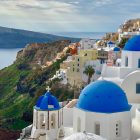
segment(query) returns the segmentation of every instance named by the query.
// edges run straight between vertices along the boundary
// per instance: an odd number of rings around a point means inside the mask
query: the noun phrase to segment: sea
[[[0,70],[10,65],[16,60],[16,56],[18,51],[22,49],[0,49]],[[85,38],[96,39],[100,39],[106,34],[103,32],[56,32],[58,33],[54,32],[50,34],[52,34],[62,36],[68,37],[79,38]]]
[[[18,51],[22,49],[0,49],[0,69],[2,69],[10,65],[16,60],[16,56]]]

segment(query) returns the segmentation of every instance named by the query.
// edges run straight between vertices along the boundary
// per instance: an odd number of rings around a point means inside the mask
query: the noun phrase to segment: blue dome
[[[128,111],[131,109],[131,105],[128,104],[127,98],[124,92],[119,86],[112,82],[106,81],[99,81],[92,83],[85,87],[82,91],[80,95],[79,100],[76,106],[77,108],[88,111],[92,112],[107,113],[112,113],[119,112]]]
[[[116,52],[120,51],[120,48],[119,47],[116,47],[112,50]]]
[[[106,43],[110,45],[116,44],[111,41],[110,41]]]
[[[55,96],[54,96],[49,92],[48,92],[44,95],[40,96],[36,104],[35,108],[41,110],[59,110],[60,108],[59,104]]]
[[[125,45],[124,49],[122,50],[133,51],[140,51],[140,35],[137,35],[135,36],[128,40],[128,41]]]

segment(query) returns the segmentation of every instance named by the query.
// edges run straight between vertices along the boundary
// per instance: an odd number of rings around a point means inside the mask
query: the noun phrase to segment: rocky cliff
[[[62,41],[58,41],[51,43],[35,43],[27,45],[23,50],[19,51],[17,55],[17,59],[20,60],[26,58],[30,58],[30,62],[33,64],[41,63],[39,64],[42,65],[46,65],[47,60],[48,61],[52,61],[56,58],[57,54],[63,51],[63,49],[71,43],[72,42],[68,40],[64,40]]]

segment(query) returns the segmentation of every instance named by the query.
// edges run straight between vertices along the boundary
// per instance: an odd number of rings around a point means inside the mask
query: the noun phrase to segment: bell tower
[[[45,140],[59,140],[60,137],[64,137],[63,122],[63,110],[60,106],[58,102],[56,97],[52,95],[53,94],[49,91],[51,90],[50,87],[48,87],[46,88],[47,92],[43,95],[38,98],[36,105],[34,107],[33,120],[33,124],[31,136],[30,138],[34,139]]]

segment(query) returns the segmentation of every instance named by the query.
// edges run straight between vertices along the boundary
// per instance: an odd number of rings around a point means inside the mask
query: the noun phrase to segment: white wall
[[[73,114],[73,128],[74,132],[77,132],[77,119],[80,118],[81,120],[81,132],[85,131],[85,126],[86,116],[85,112],[79,109],[75,108],[74,107]]]
[[[136,83],[140,83],[140,71],[135,71],[131,73],[123,80],[123,81],[121,86],[127,95],[128,101],[131,103],[140,103],[140,94],[136,94]]]
[[[120,71],[119,76],[121,79],[126,79],[124,78],[128,76],[127,75],[134,71],[138,70],[138,68],[124,67],[120,67]]]
[[[90,49],[94,47],[95,41],[96,40],[88,39],[83,39],[80,41],[81,47],[80,49]]]
[[[72,127],[73,125],[73,108],[63,108],[63,123],[64,127]]]
[[[126,67],[125,64],[126,57],[128,57],[128,67],[134,68],[138,68],[138,59],[140,59],[140,52],[138,51],[122,51],[122,67]]]
[[[140,111],[138,108],[136,111],[136,117],[133,119],[132,124],[132,129],[133,135],[132,133],[133,140],[138,140],[136,139],[140,138]]]
[[[130,111],[116,113],[106,114],[102,113],[88,112],[75,108],[74,109],[74,122],[73,120],[74,126],[74,130],[76,133],[77,127],[77,118],[80,117],[81,121],[81,131],[86,131],[91,133],[95,133],[95,129],[94,128],[96,123],[100,123],[100,135],[108,140],[132,140],[130,139],[131,131],[131,116]],[[120,137],[116,137],[116,122],[117,124],[119,120],[120,124]]]
[[[115,67],[107,66],[105,63],[103,66],[102,72],[102,76],[105,77],[119,77],[119,71],[120,73],[119,69],[121,68],[117,67]]]

